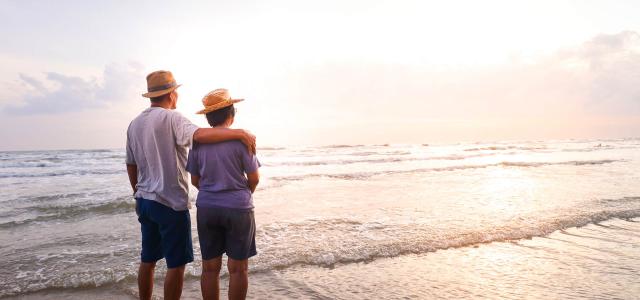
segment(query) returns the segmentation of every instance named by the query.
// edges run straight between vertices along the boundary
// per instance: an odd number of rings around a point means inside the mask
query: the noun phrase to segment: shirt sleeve
[[[136,165],[135,159],[129,137],[129,132],[127,131],[126,151],[126,156],[125,163],[129,165]]]
[[[200,176],[199,167],[197,156],[197,153],[196,146],[189,151],[186,169],[189,173],[196,176]]]
[[[176,144],[180,146],[191,147],[193,140],[193,136],[195,132],[199,127],[191,122],[191,121],[178,112],[174,112],[172,120],[172,128],[175,136]]]
[[[256,172],[261,165],[256,156],[248,151],[248,149],[243,145],[241,146],[242,150],[242,160],[243,168],[245,173],[248,174]]]

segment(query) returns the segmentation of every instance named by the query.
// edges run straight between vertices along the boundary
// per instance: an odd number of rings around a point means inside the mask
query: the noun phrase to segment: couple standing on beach
[[[228,129],[234,120],[236,110],[234,104],[243,99],[232,99],[226,89],[218,89],[206,94],[202,101],[205,108],[197,113],[205,115],[212,128],[199,128],[175,110],[178,98],[177,84],[170,71],[157,71],[147,75],[147,92],[143,96],[150,99],[150,106],[132,121],[127,131],[126,159],[127,171],[136,201],[136,212],[141,225],[142,239],[141,261],[138,274],[139,299],[151,299],[155,266],[158,260],[166,258],[167,268],[164,287],[164,299],[179,299],[182,293],[185,265],[193,261],[193,252],[189,209],[187,172],[191,173],[191,183],[200,190],[196,201],[197,211],[197,226],[202,258],[201,290],[204,299],[219,299],[219,275],[222,263],[222,254],[226,253],[228,257],[229,285],[229,299],[245,299],[248,286],[248,258],[257,254],[255,242],[255,221],[253,211],[252,195],[259,181],[258,169],[259,163],[255,155],[255,136],[241,129]]]

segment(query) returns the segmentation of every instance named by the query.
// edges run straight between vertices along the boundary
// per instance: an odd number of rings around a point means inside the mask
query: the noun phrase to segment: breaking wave
[[[460,165],[444,167],[427,168],[423,168],[403,170],[396,170],[380,171],[353,173],[328,174],[315,173],[302,175],[286,176],[272,177],[271,180],[280,181],[298,181],[311,178],[323,177],[328,178],[348,180],[360,180],[369,178],[374,176],[399,174],[408,173],[441,172],[475,169],[479,169],[493,167],[519,167],[523,168],[532,167],[538,167],[558,165],[571,165],[576,166],[609,164],[611,163],[625,161],[623,160],[616,160],[607,159],[603,160],[566,161],[554,162],[528,162],[506,161],[497,163],[470,165]]]
[[[386,224],[378,222],[364,222],[348,219],[314,219],[298,222],[284,222],[265,225],[258,228],[257,237],[260,253],[252,262],[249,272],[262,272],[299,265],[313,265],[323,267],[330,267],[336,264],[353,263],[412,254],[421,254],[454,248],[467,247],[485,243],[515,241],[548,235],[554,232],[615,219],[637,222],[640,215],[640,208],[621,210],[601,210],[590,213],[579,213],[541,218],[521,217],[522,222],[483,228],[476,230],[452,230],[445,232],[439,232],[431,226],[424,224]],[[92,252],[67,252],[34,259],[51,269],[22,272],[18,272],[15,278],[3,283],[3,288],[0,292],[0,297],[15,295],[49,289],[88,287],[96,287],[126,281],[135,281],[135,262],[137,252],[129,248]],[[91,261],[108,261],[110,257],[131,256],[132,265],[123,265],[71,273],[58,268],[63,268],[71,258],[76,265]],[[200,273],[200,263],[198,258],[188,269],[186,275],[193,278],[198,278]],[[640,203],[640,197],[626,197],[618,200]],[[33,263],[34,258],[26,256],[21,263]],[[61,271],[65,275],[59,277]]]
[[[90,215],[103,214],[109,215],[114,214],[131,212],[135,210],[135,201],[130,197],[122,197],[111,202],[94,204],[68,204],[64,205],[54,204],[35,205],[30,207],[25,212],[28,216],[21,219],[21,213],[18,209],[15,214],[9,218],[3,217],[7,221],[0,222],[0,229],[6,229],[34,223],[57,220],[61,221],[70,220],[75,220],[90,216]]]

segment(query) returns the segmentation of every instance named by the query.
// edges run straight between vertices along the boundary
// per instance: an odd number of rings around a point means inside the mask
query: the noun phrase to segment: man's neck
[[[171,107],[170,103],[163,102],[159,103],[155,103],[153,101],[150,105],[150,107],[159,107],[167,109],[171,109]]]

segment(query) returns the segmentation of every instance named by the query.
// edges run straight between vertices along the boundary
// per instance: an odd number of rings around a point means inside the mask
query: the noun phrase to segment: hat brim
[[[210,112],[224,108],[232,105],[239,102],[244,101],[244,99],[231,99],[226,101],[218,103],[214,105],[206,107],[202,110],[199,111],[195,114],[206,114]]]
[[[142,94],[143,97],[148,98],[152,98],[164,95],[170,93],[182,85],[180,84],[176,85],[176,86],[168,88],[168,89],[151,92],[146,93]]]

